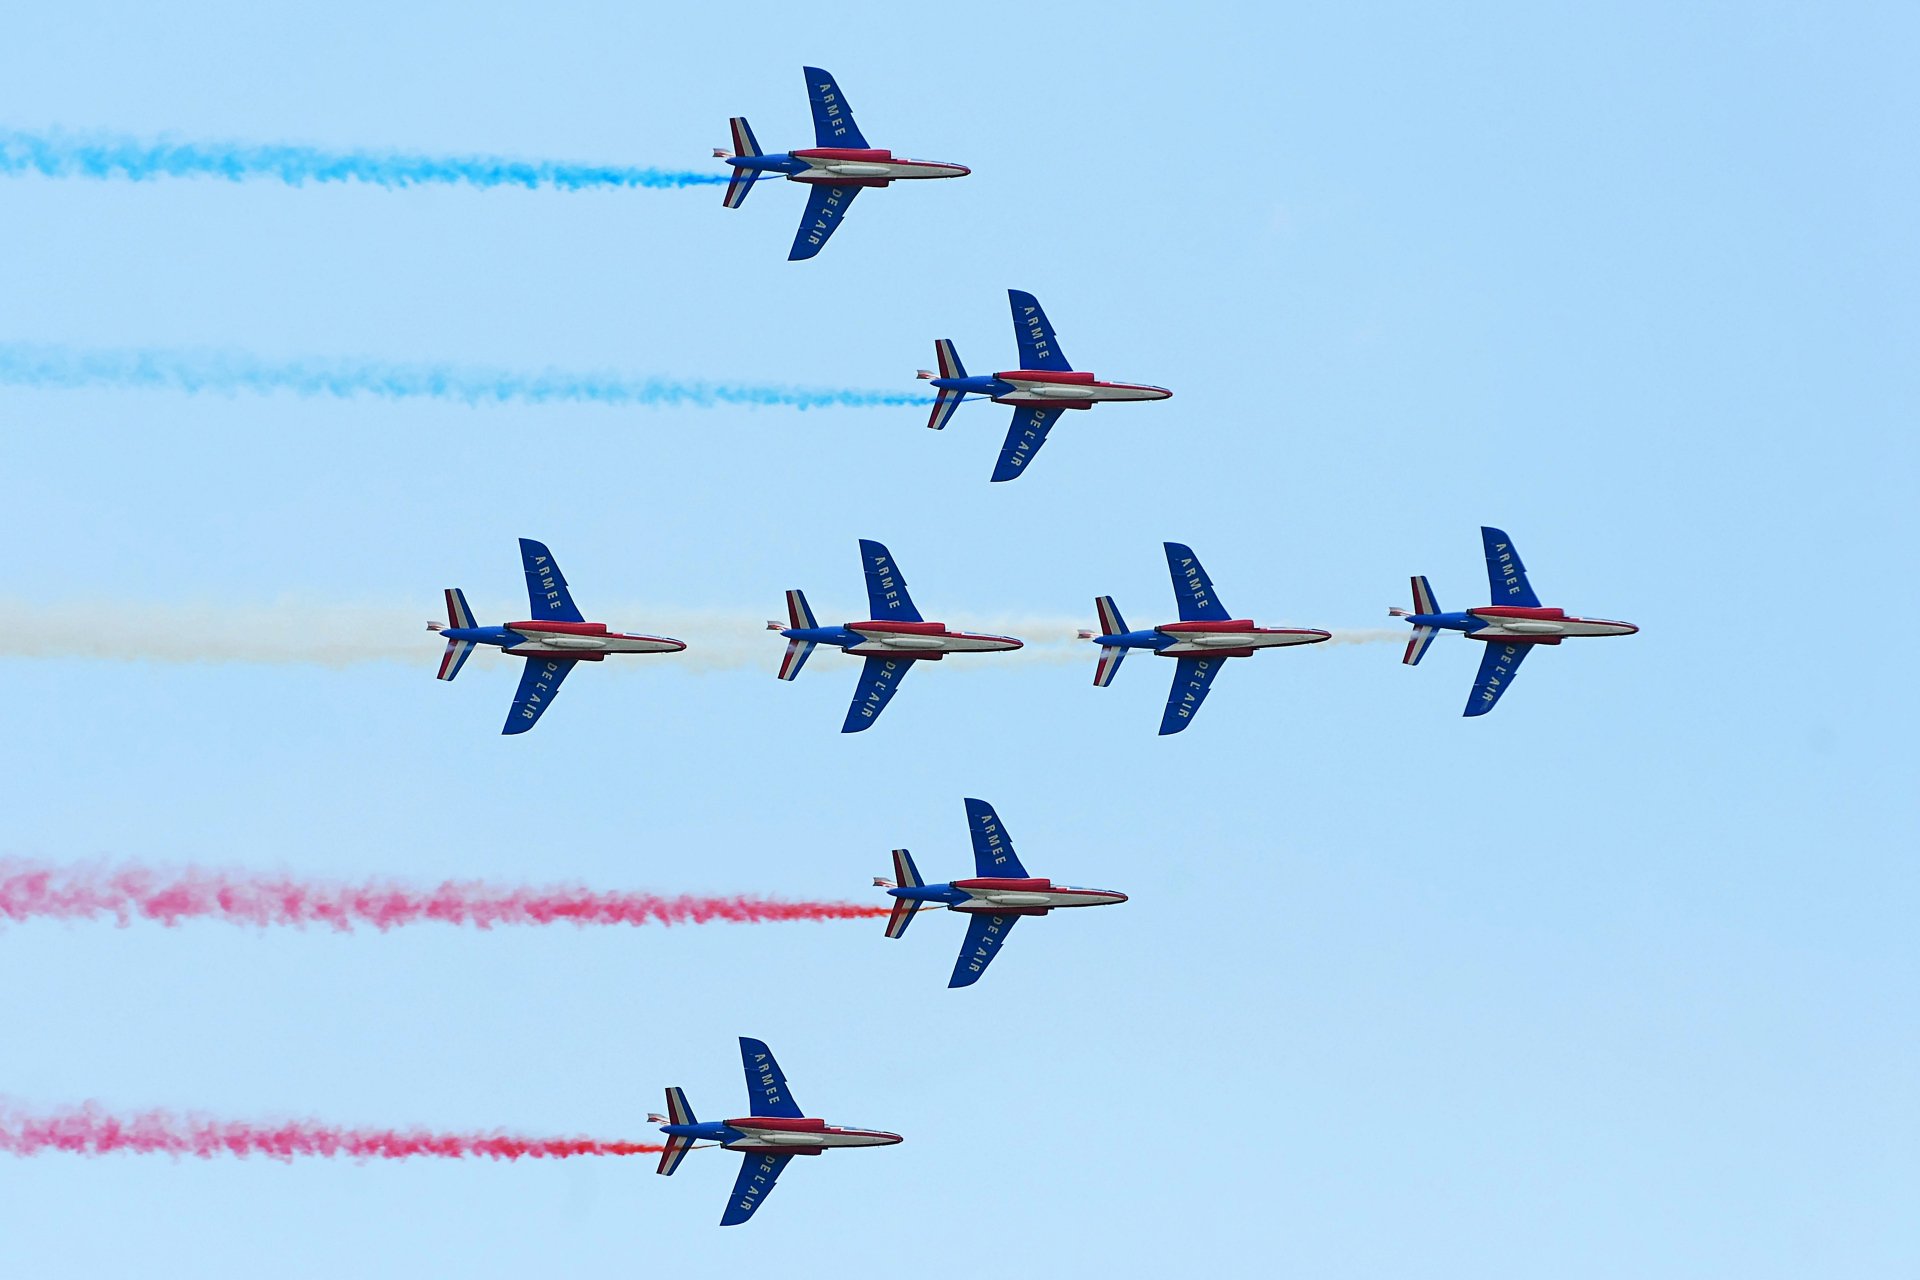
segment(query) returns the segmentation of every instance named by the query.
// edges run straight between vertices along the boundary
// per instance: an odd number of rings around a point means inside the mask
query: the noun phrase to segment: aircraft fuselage
[[[813,148],[784,153],[724,157],[732,168],[781,175],[799,183],[844,186],[885,186],[894,181],[960,177],[971,173],[968,167],[952,163],[923,161],[897,156],[885,149]]]
[[[497,647],[514,656],[557,656],[579,660],[598,661],[611,654],[676,652],[685,649],[685,643],[670,638],[614,632],[601,623],[569,623],[545,621],[525,621],[493,627],[441,628],[438,634],[451,641],[463,641]]]
[[[949,653],[1003,651],[1023,648],[1023,641],[1010,637],[949,630],[943,623],[923,622],[915,623],[867,621],[848,623],[841,627],[787,628],[779,633],[787,639],[835,646],[852,655],[918,659],[938,659]]]
[[[1091,637],[1101,646],[1151,649],[1161,656],[1184,657],[1204,655],[1220,657],[1249,656],[1258,649],[1317,643],[1330,639],[1330,633],[1316,629],[1256,627],[1250,620],[1242,620],[1168,623],[1154,629]]]
[[[892,897],[940,905],[957,912],[1017,915],[1043,915],[1054,909],[1118,904],[1127,901],[1127,895],[1118,892],[1056,884],[1045,878],[974,878],[947,883],[889,888]]]
[[[1070,371],[1011,370],[990,375],[956,378],[933,378],[930,383],[938,389],[985,396],[1000,404],[1084,409],[1101,402],[1160,400],[1171,397],[1171,390],[1150,385],[1100,381],[1090,373]]]
[[[817,1118],[746,1117],[714,1122],[660,1126],[661,1132],[702,1142],[713,1142],[730,1151],[812,1155],[831,1148],[868,1147],[899,1144],[903,1138],[890,1132],[831,1125]]]
[[[1584,618],[1568,615],[1559,608],[1508,606],[1487,606],[1466,612],[1403,615],[1404,620],[1415,625],[1463,632],[1469,639],[1510,643],[1556,644],[1565,638],[1628,635],[1637,633],[1637,626],[1626,622]]]

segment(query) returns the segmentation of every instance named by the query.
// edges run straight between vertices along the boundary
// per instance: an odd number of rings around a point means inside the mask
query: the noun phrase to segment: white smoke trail
[[[384,662],[426,667],[437,662],[442,642],[424,630],[432,605],[317,604],[296,599],[249,605],[203,603],[149,604],[69,602],[53,604],[0,597],[0,658],[82,659],[173,664],[303,665],[337,669]],[[785,643],[765,629],[766,614],[732,610],[690,610],[638,605],[607,612],[612,627],[675,637],[688,643],[685,653],[661,656],[658,662],[698,673],[776,669]],[[1092,664],[1094,647],[1076,639],[1082,622],[1058,617],[958,615],[947,620],[957,629],[1018,637],[1026,643],[1021,650],[990,655],[990,662],[1041,665]],[[1391,630],[1335,630],[1333,644],[1398,643],[1405,633]],[[476,664],[502,660],[498,651],[484,646],[472,656]],[[968,671],[989,665],[962,660],[949,664]]]

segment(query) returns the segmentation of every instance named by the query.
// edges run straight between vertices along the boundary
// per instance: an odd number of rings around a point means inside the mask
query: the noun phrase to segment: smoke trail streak
[[[659,1144],[577,1138],[539,1138],[500,1133],[447,1133],[416,1129],[363,1129],[334,1126],[310,1120],[264,1123],[219,1120],[198,1114],[151,1110],[116,1116],[91,1102],[41,1113],[0,1098],[0,1153],[23,1157],[55,1152],[91,1156],[124,1153],[212,1158],[262,1156],[285,1163],[303,1157],[365,1161],[416,1158],[518,1160],[649,1154],[664,1150]]]
[[[123,927],[138,917],[173,928],[188,920],[211,920],[244,926],[322,926],[344,934],[366,925],[382,931],[429,922],[479,928],[544,925],[613,926],[860,920],[886,916],[890,906],[847,902],[789,901],[742,895],[704,896],[595,891],[576,886],[508,887],[473,881],[448,881],[427,889],[383,881],[354,884],[285,875],[191,869],[164,871],[138,866],[55,865],[17,859],[0,859],[0,921],[23,922],[35,920],[98,921],[110,918]]]
[[[443,643],[424,632],[423,622],[440,608],[437,594],[412,607],[320,604],[291,599],[271,604],[135,604],[124,600],[51,604],[0,596],[0,657],[145,661],[178,664],[240,663],[319,666],[340,669],[372,663],[404,663],[415,667],[436,663]],[[621,671],[670,669],[695,672],[774,671],[786,643],[763,629],[767,612],[680,610],[637,604],[597,610],[618,625],[684,639],[689,649],[653,660],[601,664]],[[958,618],[951,626],[1021,637],[1029,643],[1023,650],[987,655],[981,662],[942,662],[944,668],[983,671],[999,664],[1058,664],[1092,660],[1090,647],[1074,643],[1075,622],[1059,618]],[[482,647],[473,655],[473,665],[500,661],[498,650]]]
[[[204,393],[289,393],[304,397],[431,399],[474,405],[578,403],[620,407],[785,407],[797,409],[918,406],[931,402],[918,392],[804,388],[772,384],[730,383],[629,376],[608,372],[529,372],[436,364],[402,364],[342,359],[270,361],[240,353],[150,349],[80,349],[32,343],[0,342],[0,384],[37,389],[133,389]]]
[[[386,188],[444,185],[490,188],[509,187],[574,191],[594,189],[664,189],[719,185],[729,181],[725,174],[628,166],[522,161],[490,156],[441,156],[366,150],[332,151],[304,145],[191,142],[100,134],[81,137],[0,129],[0,175],[36,174],[59,178],[150,180],[161,177],[221,179],[236,182],[264,178],[299,187],[309,183],[355,182]]]

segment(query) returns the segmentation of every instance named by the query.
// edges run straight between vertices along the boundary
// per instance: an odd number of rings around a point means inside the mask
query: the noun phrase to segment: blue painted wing
[[[529,619],[579,623],[584,620],[572,599],[565,580],[547,547],[543,543],[523,538],[519,542],[527,584],[530,606]]]
[[[1185,657],[1178,659],[1176,671],[1158,734],[1167,735],[1179,732],[1186,728],[1206,697],[1212,682],[1227,660],[1219,657]]]
[[[1208,575],[1189,546],[1168,541],[1164,547],[1181,621],[1227,621],[1232,617],[1218,599]]]
[[[523,673],[502,733],[509,735],[523,733],[531,729],[554,699],[561,684],[576,663],[575,659],[544,657],[530,657],[525,660]]]
[[[875,541],[861,538],[859,545],[869,602],[869,618],[876,621],[921,622],[923,618],[910,598],[904,579],[887,547]]]
[[[789,260],[811,259],[820,251],[837,228],[861,188],[854,186],[834,186],[810,184],[808,203],[789,254]]]
[[[1049,432],[1063,413],[1063,409],[1023,406],[1016,409],[992,477],[992,482],[1010,481],[1022,474],[1024,467],[1044,443]]]
[[[969,986],[978,980],[992,960],[1019,917],[1011,915],[972,914],[962,948],[949,982],[949,988]]]
[[[742,1036],[739,1041],[749,1098],[749,1116],[801,1118],[804,1114],[791,1097],[786,1079],[765,1042]]]
[[[842,733],[860,732],[870,727],[877,719],[891,698],[912,663],[911,659],[870,656],[865,659],[861,677],[842,727]]]
[[[1491,710],[1509,684],[1532,644],[1504,644],[1497,641],[1489,641],[1463,715],[1469,717],[1483,715]]]
[[[1539,599],[1528,581],[1522,561],[1503,530],[1482,526],[1483,544],[1489,578],[1490,604],[1539,607]]]
[[[794,1156],[781,1154],[748,1152],[743,1154],[743,1162],[726,1209],[720,1222],[722,1226],[740,1225],[750,1219],[771,1190],[779,1176]]]
[[[804,70],[807,82],[815,129],[815,146],[823,148],[868,149],[868,145],[854,120],[851,110],[833,77],[823,69],[807,66]]]
[[[1013,323],[1022,369],[1067,372],[1073,368],[1062,353],[1053,329],[1034,294],[1009,289],[1009,294]]]
[[[1028,874],[1018,859],[1011,842],[991,805],[981,800],[969,798],[964,801],[974,851],[977,877],[1027,878]]]

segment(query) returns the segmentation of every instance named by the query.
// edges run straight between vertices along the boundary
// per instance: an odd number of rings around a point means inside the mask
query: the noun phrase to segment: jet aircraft
[[[1542,607],[1506,532],[1495,528],[1481,527],[1491,596],[1497,603],[1464,612],[1442,613],[1425,576],[1412,576],[1413,610],[1390,608],[1390,615],[1405,618],[1414,628],[1402,659],[1406,665],[1417,665],[1440,630],[1462,631],[1468,639],[1487,643],[1463,716],[1480,716],[1492,710],[1533,645],[1556,645],[1568,637],[1630,635],[1639,629],[1630,623],[1569,616],[1562,609]]]
[[[1073,372],[1037,299],[1030,293],[1008,290],[1021,368],[969,378],[951,340],[942,339],[935,342],[937,371],[918,370],[918,378],[930,381],[938,392],[927,427],[942,430],[968,395],[986,396],[995,403],[1015,406],[1015,413],[991,480],[998,483],[1016,479],[1043,444],[1064,409],[1089,409],[1095,402],[1169,399],[1171,391],[1156,386],[1099,381],[1090,372]]]
[[[993,808],[984,801],[968,798],[965,802],[976,865],[976,878],[941,884],[924,884],[907,849],[892,850],[896,879],[875,878],[874,886],[886,888],[896,900],[886,927],[886,937],[900,938],[918,910],[941,907],[970,915],[966,936],[948,984],[949,989],[971,985],[981,977],[1020,916],[1044,916],[1053,909],[1117,904],[1127,901],[1127,895],[1113,891],[1073,887],[1030,876],[1021,863]]]
[[[1248,619],[1232,619],[1218,598],[1208,575],[1189,546],[1168,541],[1164,547],[1181,620],[1144,631],[1129,631],[1111,596],[1099,596],[1095,602],[1103,634],[1082,630],[1079,638],[1096,641],[1101,647],[1093,684],[1104,688],[1111,683],[1129,649],[1144,648],[1178,661],[1159,731],[1160,736],[1181,732],[1191,723],[1226,658],[1251,656],[1256,649],[1317,643],[1331,639],[1325,630],[1261,628]]]
[[[756,181],[778,175],[810,187],[808,202],[788,260],[808,259],[818,254],[838,226],[861,188],[888,186],[892,181],[960,177],[971,172],[963,165],[898,158],[891,151],[869,147],[832,75],[818,68],[805,67],[815,132],[815,148],[763,155],[745,117],[730,118],[733,150],[714,149],[714,157],[726,160],[733,170],[723,201],[726,208],[739,208]]]
[[[530,730],[550,705],[564,679],[579,661],[598,662],[610,654],[676,652],[687,647],[677,639],[610,631],[604,623],[585,623],[547,546],[524,537],[519,540],[533,620],[488,627],[477,626],[461,589],[446,589],[447,623],[429,622],[427,628],[448,640],[437,678],[451,682],[458,674],[476,645],[498,646],[507,654],[527,660],[502,734],[519,734]]]
[[[766,1043],[742,1036],[739,1041],[749,1097],[749,1116],[705,1123],[698,1122],[681,1088],[666,1088],[667,1115],[648,1115],[668,1137],[656,1173],[671,1176],[695,1144],[712,1144],[745,1157],[719,1225],[738,1225],[747,1221],[765,1200],[787,1163],[796,1155],[817,1155],[829,1148],[897,1145],[903,1138],[890,1132],[829,1125],[819,1119],[805,1117],[792,1097],[785,1078]]]
[[[872,619],[836,627],[820,627],[802,591],[787,591],[788,624],[769,620],[767,629],[780,632],[789,642],[777,675],[781,680],[794,680],[816,644],[828,644],[865,659],[863,671],[841,731],[845,733],[864,731],[876,721],[914,661],[939,660],[950,653],[1016,650],[1023,642],[1014,638],[949,630],[944,624],[923,621],[887,548],[878,542],[862,539],[859,543]]]

